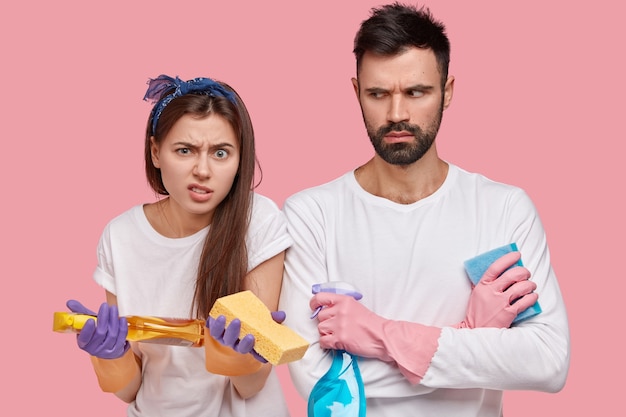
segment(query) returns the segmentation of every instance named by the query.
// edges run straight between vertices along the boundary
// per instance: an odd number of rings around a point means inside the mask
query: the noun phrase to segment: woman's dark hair
[[[177,121],[184,115],[190,115],[200,118],[207,117],[212,114],[221,116],[231,125],[237,136],[240,148],[240,160],[238,170],[230,191],[224,199],[215,209],[210,228],[204,244],[198,267],[192,313],[201,318],[207,318],[210,309],[218,297],[241,291],[248,266],[248,259],[245,239],[248,228],[252,207],[252,191],[254,187],[255,167],[259,167],[255,152],[254,133],[249,114],[241,98],[229,85],[220,82],[228,91],[232,91],[235,97],[234,104],[228,98],[198,93],[191,93],[173,99],[163,110],[159,117],[154,136],[154,143],[159,145]],[[168,195],[162,180],[161,171],[153,165],[151,152],[152,114],[147,123],[145,143],[145,169],[148,183],[157,194]],[[163,97],[171,94],[173,90],[164,93]]]

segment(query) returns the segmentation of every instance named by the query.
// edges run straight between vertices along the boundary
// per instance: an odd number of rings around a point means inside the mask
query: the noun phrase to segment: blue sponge
[[[506,254],[511,252],[518,251],[516,243],[511,243],[511,244],[500,247],[479,255],[464,262],[465,269],[471,281],[476,285],[489,267],[494,261]],[[541,313],[541,308],[537,302],[525,310],[519,313],[517,317],[513,320],[513,324],[529,318]],[[523,266],[521,259],[514,265]]]

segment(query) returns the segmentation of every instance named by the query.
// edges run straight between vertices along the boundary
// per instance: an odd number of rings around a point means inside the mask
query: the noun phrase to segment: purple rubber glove
[[[225,316],[221,315],[216,319],[209,317],[206,322],[206,326],[209,330],[211,336],[221,344],[229,347],[239,353],[244,354],[250,353],[254,358],[263,363],[268,361],[254,350],[255,339],[252,334],[247,334],[241,339],[239,339],[241,328],[241,324],[240,320],[236,318],[232,320],[228,327],[226,327],[226,320]],[[276,311],[271,313],[272,317],[277,323],[281,323],[285,320],[286,316],[285,312],[281,311]]]
[[[76,313],[96,316],[98,321],[90,319],[85,322],[83,328],[77,336],[77,341],[79,348],[96,357],[104,359],[115,359],[123,356],[130,349],[130,344],[126,339],[128,332],[128,325],[125,317],[119,317],[117,306],[102,303],[97,314],[85,307],[79,302],[75,300],[68,300],[66,304],[71,311]]]

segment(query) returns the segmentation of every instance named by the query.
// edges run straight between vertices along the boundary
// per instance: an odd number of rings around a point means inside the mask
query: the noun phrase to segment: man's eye
[[[424,94],[424,92],[420,90],[410,90],[408,94],[412,97],[422,97]]]
[[[375,99],[381,98],[386,94],[383,92],[371,92],[370,95],[373,98],[377,98]]]

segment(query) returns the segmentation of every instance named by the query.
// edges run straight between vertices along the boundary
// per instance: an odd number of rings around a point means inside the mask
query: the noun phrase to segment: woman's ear
[[[159,157],[159,148],[155,141],[155,140],[154,136],[151,136],[150,139],[151,147],[150,145],[152,162],[155,168],[160,168]]]

